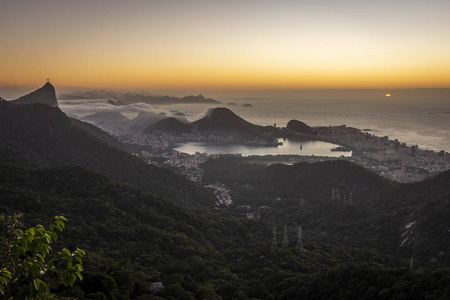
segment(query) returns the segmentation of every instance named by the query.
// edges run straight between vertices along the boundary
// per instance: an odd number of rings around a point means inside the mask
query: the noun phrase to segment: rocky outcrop
[[[15,100],[10,101],[16,104],[34,104],[39,103],[48,105],[54,107],[58,107],[58,104],[56,96],[55,89],[52,84],[51,85],[48,81],[43,87],[32,92]]]
[[[303,122],[296,120],[290,120],[287,125],[287,128],[295,130],[297,132],[312,134],[313,132],[312,128]]]

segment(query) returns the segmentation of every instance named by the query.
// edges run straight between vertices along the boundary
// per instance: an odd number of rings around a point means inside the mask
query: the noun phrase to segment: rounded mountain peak
[[[207,111],[205,115],[205,117],[210,118],[231,118],[229,117],[235,118],[239,118],[236,114],[229,109],[224,107],[215,107],[217,108],[212,108]]]
[[[311,133],[313,132],[312,128],[303,122],[302,122],[298,120],[290,120],[287,125],[287,128],[295,130],[297,132],[307,133]]]
[[[252,124],[243,119],[237,115],[229,109],[224,107],[216,107],[208,110],[203,118],[192,123],[199,131],[212,131],[230,133],[237,133],[243,135],[243,134],[258,135],[262,132],[262,127],[257,125]]]

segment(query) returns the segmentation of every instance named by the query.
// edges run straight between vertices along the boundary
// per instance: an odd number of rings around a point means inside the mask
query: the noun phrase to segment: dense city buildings
[[[353,151],[352,156],[349,160],[369,169],[382,176],[394,181],[403,183],[420,181],[429,176],[435,175],[443,171],[450,169],[450,157],[449,153],[443,151],[437,152],[430,150],[421,150],[417,145],[409,146],[396,140],[390,140],[387,136],[379,137],[367,131],[363,131],[353,128],[349,128],[345,126],[327,127],[322,127],[316,128],[317,138],[320,140],[327,141],[339,144]]]
[[[254,146],[266,146],[268,137],[276,138],[283,137],[290,139],[314,139],[341,145],[341,151],[353,151],[351,156],[338,158],[348,160],[364,167],[386,178],[400,183],[417,182],[446,170],[450,169],[450,154],[443,151],[438,152],[430,150],[421,149],[415,145],[410,146],[397,140],[390,140],[387,136],[379,137],[373,134],[368,130],[361,130],[343,125],[339,126],[319,127],[314,128],[312,133],[301,133],[288,128],[273,127],[273,130],[268,132],[263,140],[256,138],[244,141],[237,141],[231,136],[218,136],[211,134],[190,133],[186,134],[176,134],[160,131],[155,131],[148,133],[131,129],[125,125],[106,122],[94,124],[115,136],[124,143],[142,146],[146,149],[134,153],[150,164],[172,167],[191,180],[200,182],[203,174],[200,165],[209,159],[214,159],[220,156],[216,154],[210,155],[204,153],[186,154],[171,150],[178,144],[188,142],[212,142],[221,145],[232,143],[242,143]],[[293,156],[289,158],[289,163],[304,161],[313,162],[337,158],[313,156],[304,157],[300,156]],[[223,203],[228,202],[224,198]]]

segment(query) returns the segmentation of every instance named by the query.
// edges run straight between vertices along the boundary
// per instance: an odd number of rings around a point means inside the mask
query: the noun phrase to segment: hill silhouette
[[[323,241],[323,236],[328,234],[329,228],[337,227],[333,233],[337,240],[349,237],[358,231],[365,242],[377,237],[372,234],[367,235],[366,227],[353,228],[362,210],[333,213],[336,209],[323,207],[317,212],[307,205],[303,208],[304,214],[298,215],[304,224],[310,222],[319,228],[315,230],[306,226],[305,236],[306,252],[292,247],[271,251],[267,245],[273,223],[271,219],[275,210],[287,209],[292,212],[299,211],[298,207],[265,207],[264,217],[260,220],[245,221],[231,210],[223,211],[214,210],[195,213],[179,207],[176,203],[147,194],[94,172],[75,166],[68,166],[45,168],[29,168],[8,164],[0,164],[0,209],[9,212],[21,211],[25,213],[27,224],[41,223],[55,215],[63,214],[68,218],[67,229],[58,241],[70,247],[82,247],[90,256],[82,260],[85,269],[83,282],[72,291],[64,290],[65,296],[76,295],[80,299],[90,299],[87,295],[95,293],[109,295],[111,299],[124,299],[148,296],[148,282],[163,282],[167,288],[158,295],[180,299],[189,294],[191,299],[218,298],[232,299],[237,292],[259,299],[270,299],[277,295],[290,293],[294,285],[308,299],[317,295],[316,287],[320,287],[321,299],[329,298],[342,288],[334,284],[331,275],[346,278],[357,271],[363,273],[352,280],[342,280],[353,290],[372,285],[371,291],[377,294],[399,281],[409,290],[412,283],[427,276],[427,285],[448,274],[439,272],[434,279],[427,270],[418,273],[402,268],[392,268],[393,263],[373,251],[344,245],[337,247]],[[431,289],[435,295],[441,295],[445,286]],[[383,278],[375,283],[369,280],[374,276]],[[291,283],[273,284],[276,280],[288,281]],[[421,293],[427,292],[431,288],[424,286]],[[281,222],[291,220],[289,216]],[[265,274],[258,278],[255,274]],[[406,291],[401,295],[411,295]],[[217,289],[210,288],[217,285]]]
[[[127,154],[111,147],[80,128],[78,123],[66,117],[59,109],[40,104],[16,105],[6,102],[0,103],[0,165],[0,209],[5,213],[23,212],[29,225],[45,223],[55,215],[63,214],[68,217],[67,229],[58,241],[69,248],[81,247],[89,253],[83,261],[85,269],[83,282],[72,290],[61,290],[64,296],[87,300],[95,295],[103,299],[156,298],[148,292],[149,283],[161,282],[167,287],[156,297],[179,299],[231,299],[239,297],[245,299],[272,299],[281,298],[329,299],[335,296],[354,299],[356,295],[363,295],[376,300],[378,295],[391,295],[383,298],[427,298],[430,294],[446,299],[449,274],[447,256],[449,172],[418,184],[408,185],[394,184],[360,167],[345,161],[266,166],[248,163],[233,157],[210,161],[205,164],[204,184],[220,181],[232,189],[235,204],[223,209],[208,209],[208,202],[201,202],[193,186],[177,178],[176,174],[156,168],[151,172]],[[283,248],[278,238],[279,249],[270,249],[273,227],[285,228],[291,242]],[[331,199],[331,188],[339,188],[340,196],[353,192],[353,205],[339,205]],[[400,246],[405,226],[415,220],[414,234],[406,233],[415,249]],[[304,251],[294,247],[298,225],[303,227]],[[186,200],[207,205],[193,211],[179,204]],[[29,167],[19,159],[8,160],[12,153],[26,157],[35,164]],[[172,197],[173,201],[150,195],[144,191],[157,192]],[[420,270],[407,268],[412,253]],[[122,178],[130,184],[121,183],[104,176],[109,172],[115,178]],[[246,219],[247,212],[258,213],[258,217]],[[107,170],[105,164],[116,164]],[[134,167],[142,178],[133,172]]]
[[[58,166],[70,164],[80,165],[88,169],[97,171],[110,177],[130,184],[166,198],[175,199],[186,203],[208,201],[209,196],[193,183],[169,170],[159,168],[148,164],[130,154],[113,147],[78,126],[79,122],[74,122],[57,108],[41,104],[17,105],[6,102],[0,102],[0,125],[2,129],[0,133],[0,143],[5,151],[9,153],[12,149],[36,164],[43,166]],[[174,186],[183,187],[183,190],[171,188]]]
[[[167,132],[180,133],[188,133],[192,132],[190,125],[172,117],[170,117],[159,121],[149,126],[145,129],[145,132],[150,132],[154,130],[159,130]]]
[[[238,116],[228,108],[220,107],[211,109],[206,113],[204,117],[198,120],[191,123],[191,126],[201,132],[212,132],[220,134],[229,135],[235,135],[243,137],[248,136],[256,136],[260,135],[265,132],[264,127],[253,124],[249,122]]]
[[[237,115],[230,109],[223,107],[219,107],[217,108],[211,108],[206,112],[204,117],[188,124],[169,118],[160,121],[146,128],[144,131],[148,133],[153,130],[160,130],[175,133],[185,133],[195,131],[206,134],[212,134],[220,136],[232,136],[238,139],[252,139],[256,137],[264,139],[268,139],[273,132],[274,128],[270,126],[262,126],[253,124],[249,122]],[[288,128],[298,132],[312,134],[313,132],[312,128],[300,121],[292,120],[288,124]]]
[[[57,101],[55,89],[51,83],[47,82],[44,86],[30,93],[15,100],[10,101],[16,104],[35,104],[39,103],[48,105],[54,107],[58,107],[58,103]]]
[[[170,171],[148,165],[130,154],[112,147],[112,137],[84,122],[68,118],[57,108],[42,104],[17,105],[0,100],[0,210],[8,214],[19,212],[25,213],[27,225],[44,224],[55,215],[65,214],[68,218],[67,229],[57,242],[73,250],[78,246],[86,250],[84,281],[71,289],[56,289],[61,297],[84,299],[384,299],[449,299],[449,256],[450,170],[426,181],[413,184],[395,184],[361,167],[343,160],[289,165],[276,164],[268,166],[252,162],[250,158],[226,157],[210,160],[201,166],[204,171],[202,185],[223,182],[232,192],[233,204],[227,207],[211,207],[210,193]],[[224,128],[230,132],[247,132],[253,134],[262,128],[242,120],[230,111],[217,108],[195,125],[207,131]],[[161,283],[166,287],[154,296],[149,290],[153,283]],[[272,233],[285,227],[287,245]],[[303,249],[296,246],[300,225],[303,229]],[[196,204],[197,211],[179,204]],[[410,257],[414,258],[413,270],[409,269]]]
[[[446,171],[422,185],[418,185],[413,188],[417,194],[425,188],[428,196],[421,199],[426,200],[418,206],[411,214],[408,219],[404,224],[401,243],[404,247],[408,247],[411,251],[411,255],[417,259],[419,265],[432,265],[439,266],[448,264],[450,260],[450,238],[449,234],[450,226],[450,221],[448,217],[450,214],[450,190],[449,186],[450,178],[450,171]]]
[[[126,123],[130,122],[130,119],[129,119],[120,113],[118,112],[110,112],[104,111],[106,112],[100,112],[90,115],[85,116],[80,118],[81,120],[86,121],[105,122],[109,122]]]
[[[119,141],[119,140],[112,136],[108,133],[93,125],[87,122],[79,120],[80,119],[74,118],[70,118],[70,119],[74,125],[88,132],[100,140],[117,149],[125,151],[130,152],[130,144],[125,144]]]
[[[340,194],[342,202],[345,194],[349,198],[352,192],[354,202],[365,203],[370,196],[380,191],[388,190],[397,185],[380,176],[345,160],[340,160],[312,163],[298,163],[293,165],[273,164],[269,166],[245,163],[239,158],[227,158],[219,160],[209,161],[202,166],[205,170],[204,182],[213,181],[221,181],[235,190],[240,189],[258,196],[252,197],[258,200],[257,205],[262,205],[266,196],[285,198],[299,198],[302,193],[308,201],[318,205],[327,204],[337,205],[336,200],[332,201],[332,189],[337,189],[336,193]],[[251,186],[253,189],[243,188],[242,186]]]
[[[68,100],[87,99],[107,99],[111,98],[119,101],[120,104],[131,104],[141,102],[149,104],[183,104],[204,103],[217,104],[221,102],[210,98],[206,98],[202,95],[193,96],[193,95],[182,97],[164,96],[160,96],[148,95],[136,93],[123,93],[110,91],[100,90],[95,91],[89,91],[80,93],[64,94],[60,95],[60,99]]]
[[[246,163],[244,158],[226,158],[207,162],[201,166],[205,173],[203,180],[205,184],[220,181],[233,190],[233,199],[236,205],[248,205],[252,207],[263,207],[266,219],[270,213],[274,221],[282,219],[285,223],[298,222],[311,234],[316,230],[316,237],[323,243],[331,242],[336,245],[344,245],[362,248],[371,247],[382,253],[406,258],[405,265],[409,264],[409,258],[414,256],[416,268],[444,266],[448,267],[450,263],[448,252],[450,246],[448,213],[450,213],[450,170],[428,180],[412,184],[399,184],[391,182],[361,167],[343,160],[314,163],[300,163],[292,165],[275,164],[268,166]],[[304,208],[300,203],[300,198],[304,198]]]
[[[337,161],[318,162],[313,164],[307,163],[298,163],[293,165],[275,164],[267,167],[257,178],[260,178],[260,186],[271,184],[278,187],[279,190],[288,190],[293,191],[313,194],[316,202],[327,201],[331,198],[332,188],[338,188],[343,199],[344,193],[349,197],[351,191],[355,198],[363,198],[379,190],[391,188],[392,183],[385,179],[359,166],[344,160],[335,160]]]
[[[287,128],[290,129],[291,129],[297,132],[312,134],[313,132],[312,128],[305,123],[297,120],[290,120],[287,124]]]
[[[394,189],[384,191],[372,199],[372,203],[386,211],[393,212],[393,220],[397,220],[399,233],[398,244],[416,260],[416,266],[450,265],[450,239],[449,234],[450,224],[448,216],[450,212],[450,169],[434,177],[424,181],[416,183],[399,185]]]
[[[144,129],[152,124],[153,124],[158,121],[162,120],[167,117],[164,113],[160,114],[152,112],[146,111],[141,111],[135,118],[131,120],[131,125],[133,128]]]

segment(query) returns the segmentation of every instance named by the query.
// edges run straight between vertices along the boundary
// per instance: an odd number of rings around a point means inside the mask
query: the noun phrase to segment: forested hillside
[[[67,227],[54,247],[64,246],[72,251],[78,247],[85,250],[83,280],[68,288],[62,286],[50,291],[60,298],[69,297],[80,299],[391,299],[447,299],[450,295],[448,219],[449,203],[449,172],[417,184],[401,185],[390,182],[362,168],[344,161],[266,166],[252,163],[244,158],[227,157],[209,161],[202,166],[205,172],[202,185],[217,182],[224,183],[231,188],[232,205],[215,207],[212,191],[190,182],[170,171],[148,165],[124,151],[112,147],[108,137],[68,118],[59,109],[41,105],[15,105],[0,101],[0,209],[3,214],[23,213],[26,227],[51,223],[55,215],[64,215],[67,219]]]
[[[70,164],[79,165],[127,183],[149,192],[191,205],[201,203],[206,205],[214,203],[212,198],[207,195],[199,186],[172,172],[146,164],[141,160],[123,151],[111,146],[85,130],[86,125],[77,121],[73,121],[58,109],[42,104],[15,105],[2,101],[0,105],[0,146],[0,156],[2,161],[7,161],[11,159],[18,161],[25,160],[40,166],[58,166]]]

